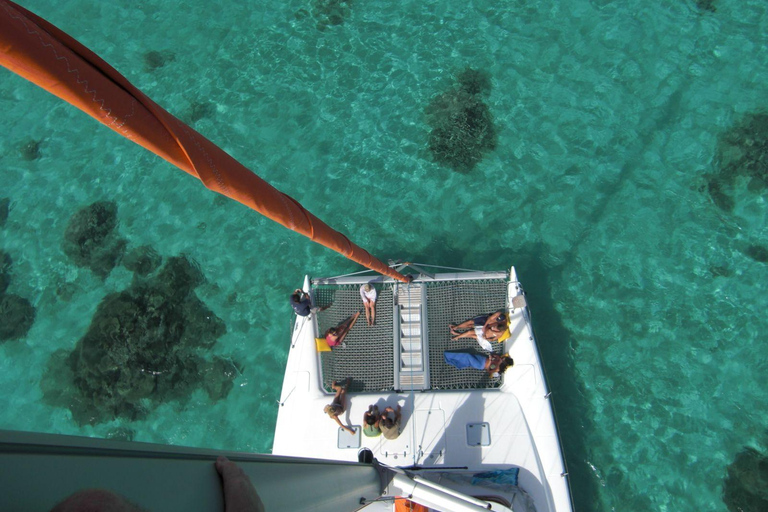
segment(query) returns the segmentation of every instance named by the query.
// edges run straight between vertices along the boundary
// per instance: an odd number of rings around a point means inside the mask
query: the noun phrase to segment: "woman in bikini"
[[[483,349],[491,352],[493,348],[490,342],[498,340],[506,330],[508,326],[508,321],[506,313],[502,311],[498,311],[490,315],[481,315],[461,323],[457,325],[449,324],[450,333],[454,335],[452,340],[456,340],[464,338],[475,338]],[[471,329],[462,333],[458,332],[457,329]]]
[[[345,405],[347,389],[351,380],[349,377],[343,386],[338,385],[335,380],[332,384],[332,388],[336,393],[332,402],[324,407],[324,412],[342,428],[351,434],[355,435],[355,430],[342,424],[339,417],[346,409]]]
[[[349,332],[351,330],[360,314],[360,312],[358,312],[340,324],[339,326],[330,328],[326,331],[324,336],[329,347],[332,347],[343,344],[344,339]]]

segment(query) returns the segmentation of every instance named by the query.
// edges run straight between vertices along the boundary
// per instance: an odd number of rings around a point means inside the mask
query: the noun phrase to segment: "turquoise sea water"
[[[317,1],[260,2],[78,1],[64,3],[30,0],[22,4],[62,28],[98,53],[165,108],[184,119],[254,171],[377,256],[476,269],[503,269],[514,263],[529,295],[544,362],[555,397],[577,510],[726,510],[721,498],[726,467],[744,447],[766,448],[768,351],[767,264],[749,256],[749,246],[768,246],[766,191],[739,189],[732,213],[717,208],[707,191],[707,176],[715,171],[718,139],[748,113],[768,108],[768,5],[762,0],[714,1],[715,13],[688,1],[636,2],[532,2],[358,1],[341,4],[342,24],[318,27]],[[263,452],[270,450],[290,326],[287,295],[306,274],[337,275],[358,267],[230,201],[220,201],[201,184],[4,69],[0,73],[0,196],[12,199],[8,222],[0,231],[0,247],[14,258],[9,292],[31,300],[38,314],[26,338],[0,344],[0,428],[100,436],[121,425],[134,430],[134,440]],[[200,390],[186,404],[165,403],[141,421],[78,426],[69,410],[43,404],[40,381],[50,355],[59,348],[72,349],[85,332],[101,297],[129,286],[132,273],[118,266],[105,281],[72,263],[60,248],[68,219],[78,208],[102,199],[118,203],[119,232],[132,246],[151,245],[164,257],[185,253],[196,260],[208,280],[196,293],[228,326],[212,351],[244,364],[228,398],[214,403]],[[472,171],[460,174],[432,162],[424,110],[468,65],[489,73],[493,87],[486,99],[498,131],[497,147]],[[40,140],[40,158],[27,161],[18,148]],[[154,50],[166,56],[165,65],[152,69],[144,56]]]

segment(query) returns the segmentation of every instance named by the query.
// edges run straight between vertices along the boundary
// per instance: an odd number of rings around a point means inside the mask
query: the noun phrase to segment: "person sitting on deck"
[[[309,315],[311,311],[311,303],[309,295],[300,289],[296,289],[290,297],[290,303],[296,314],[299,316],[305,317]]]
[[[509,325],[506,313],[502,311],[498,311],[490,315],[480,315],[457,325],[449,324],[450,333],[454,335],[452,340],[456,340],[464,338],[475,338],[483,349],[492,353],[493,348],[490,342],[499,340],[507,330]],[[471,329],[460,334],[456,329]]]
[[[495,354],[485,355],[462,351],[451,352],[447,350],[444,354],[444,359],[446,363],[459,369],[472,368],[485,371],[493,378],[498,378],[510,367],[514,365],[513,359],[507,354],[501,355]]]
[[[370,284],[365,284],[360,287],[360,294],[364,305],[367,323],[370,327],[375,324],[375,307],[377,296],[377,290]]]
[[[401,416],[401,407],[399,404],[396,411],[390,407],[386,407],[383,414],[381,416],[379,424],[381,431],[386,439],[392,440],[398,438],[400,431],[399,431]],[[389,416],[392,412],[395,416],[394,420]]]
[[[342,424],[339,417],[346,409],[345,404],[347,389],[351,380],[349,377],[343,386],[338,385],[336,381],[333,381],[332,388],[336,393],[331,404],[325,406],[324,411],[331,419],[335,420],[340,427],[351,434],[355,435],[355,430]]]
[[[380,417],[379,410],[377,405],[370,405],[368,411],[364,412],[363,425],[363,433],[368,437],[379,437],[382,433],[380,426]]]
[[[336,327],[331,327],[326,331],[324,336],[329,347],[333,347],[339,345],[343,345],[343,340],[352,328],[360,314],[360,312],[356,312],[355,314],[340,324]]]

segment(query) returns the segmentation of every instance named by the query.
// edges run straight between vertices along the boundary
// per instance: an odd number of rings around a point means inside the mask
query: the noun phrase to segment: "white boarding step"
[[[414,374],[401,374],[399,379],[400,389],[407,389],[413,387],[423,387],[425,383],[425,377],[423,373],[418,373]]]
[[[421,338],[420,336],[405,336],[400,338],[401,349],[403,352],[420,351],[422,347]]]
[[[418,307],[403,307],[400,312],[401,322],[421,322],[421,309]]]
[[[406,322],[401,324],[401,337],[412,337],[421,335],[421,322]]]
[[[401,369],[407,370],[412,369],[422,369],[422,351],[414,351],[412,352],[401,352]]]

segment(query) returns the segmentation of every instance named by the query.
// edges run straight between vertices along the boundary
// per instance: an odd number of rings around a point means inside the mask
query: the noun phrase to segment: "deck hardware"
[[[569,475],[569,473],[568,472],[564,472],[559,476],[564,477],[565,477]]]
[[[551,391],[547,393],[544,397],[545,399],[549,399],[552,393]]]
[[[491,446],[491,439],[490,424],[486,422],[481,423],[475,423],[467,424],[466,433],[467,446]]]

